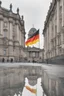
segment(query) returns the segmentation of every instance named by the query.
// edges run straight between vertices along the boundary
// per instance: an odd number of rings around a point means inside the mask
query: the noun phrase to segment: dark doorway
[[[2,58],[2,62],[5,62],[5,60],[6,59]]]
[[[13,62],[13,58],[11,58],[10,62]]]
[[[9,59],[7,59],[7,62],[9,62]]]

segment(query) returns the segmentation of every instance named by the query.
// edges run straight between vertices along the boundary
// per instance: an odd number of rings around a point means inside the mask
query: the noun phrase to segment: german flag
[[[38,42],[39,40],[39,30],[37,30],[25,43],[26,46],[32,45]]]

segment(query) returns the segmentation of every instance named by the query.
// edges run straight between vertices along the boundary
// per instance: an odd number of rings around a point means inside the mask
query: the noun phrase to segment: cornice
[[[0,8],[0,16],[4,17],[2,19],[5,17],[9,18],[10,19],[11,18],[15,20],[18,20],[21,26],[24,26],[24,20],[22,19],[21,18],[19,14],[15,13],[12,12],[14,11],[11,11],[5,8],[1,7]],[[22,23],[23,20],[23,25]]]

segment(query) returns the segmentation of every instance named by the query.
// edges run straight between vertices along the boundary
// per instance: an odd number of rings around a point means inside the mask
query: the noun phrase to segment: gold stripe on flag
[[[30,88],[29,86],[25,86],[27,90],[28,90],[32,93],[36,94],[36,89]]]

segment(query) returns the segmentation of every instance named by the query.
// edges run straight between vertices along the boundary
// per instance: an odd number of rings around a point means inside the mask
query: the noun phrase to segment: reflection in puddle
[[[28,78],[25,78],[25,83],[22,94],[19,90],[19,92],[14,94],[14,96],[46,96],[46,94],[43,95],[44,92],[42,87],[41,84],[41,78],[38,78],[37,80],[37,84],[33,86],[30,85],[28,81]],[[27,89],[26,87],[27,85]],[[10,96],[9,94],[8,96]]]
[[[22,94],[22,96],[43,96],[43,90],[41,84],[41,78],[38,78],[37,80],[37,84],[33,86],[29,85],[28,80],[29,79],[25,78],[25,84]],[[28,86],[28,89],[25,87]],[[36,90],[36,93],[33,91]],[[46,96],[45,93],[44,96]]]

